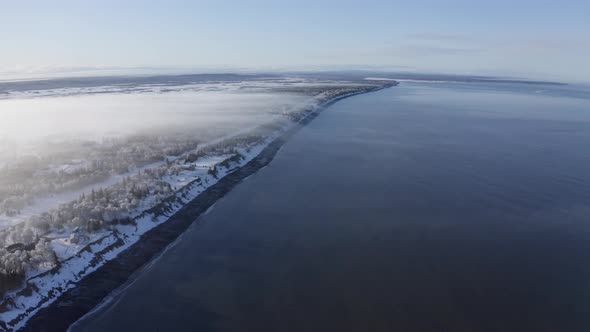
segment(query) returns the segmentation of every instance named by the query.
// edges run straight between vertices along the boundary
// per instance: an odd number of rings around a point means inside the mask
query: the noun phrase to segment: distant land
[[[271,73],[242,74],[220,73],[169,75],[119,76],[102,76],[17,80],[0,81],[0,95],[5,94],[9,91],[16,91],[21,92],[35,90],[70,88],[85,88],[98,87],[106,85],[137,85],[146,84],[175,85],[190,84],[206,82],[226,82],[250,80],[257,80],[279,78],[292,75],[298,77],[313,79],[344,80],[361,80],[367,77],[380,78],[387,78],[400,80],[443,81],[471,83],[516,83],[538,85],[550,85],[559,86],[568,85],[567,83],[548,81],[530,80],[515,78],[488,76],[477,76],[442,74],[382,72],[358,71],[301,72]]]

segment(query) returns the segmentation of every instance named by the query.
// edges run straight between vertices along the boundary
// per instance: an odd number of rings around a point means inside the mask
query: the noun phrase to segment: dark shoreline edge
[[[281,135],[264,148],[260,154],[247,163],[221,179],[183,207],[166,221],[143,234],[139,240],[112,260],[109,261],[77,283],[76,287],[66,291],[56,300],[33,315],[19,331],[66,331],[74,323],[92,310],[104,300],[107,296],[127,282],[131,277],[154,259],[192,225],[199,217],[243,180],[269,164],[283,145],[304,126],[309,123],[328,107],[341,100],[356,95],[377,91],[399,85],[394,81],[375,88],[352,93],[336,97],[321,105],[318,109],[301,120],[298,124]]]

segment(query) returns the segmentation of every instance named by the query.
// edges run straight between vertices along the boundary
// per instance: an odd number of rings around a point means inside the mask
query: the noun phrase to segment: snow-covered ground
[[[135,168],[127,172],[119,174],[113,175],[107,179],[74,190],[70,190],[35,198],[31,204],[22,209],[18,215],[14,216],[7,216],[0,213],[0,230],[4,229],[27,220],[34,216],[47,212],[60,205],[76,199],[83,194],[88,194],[92,191],[111,186],[121,181],[126,177],[133,175],[144,170],[154,168],[163,165],[166,161],[159,161]],[[200,145],[197,150],[199,150],[252,131],[257,127],[253,126],[240,129],[236,131],[211,140],[206,143]],[[227,154],[223,156],[211,156],[199,159],[199,166],[209,165],[214,161],[221,162],[223,157],[227,158]],[[181,178],[177,179],[171,180],[170,184],[176,187],[180,187],[186,185],[186,181]],[[72,169],[70,165],[56,167],[60,171],[65,168]],[[167,159],[172,161],[178,158],[178,156],[168,156]],[[47,173],[53,173],[53,170]]]
[[[40,197],[34,199],[33,203],[22,209],[18,215],[12,216],[0,215],[0,230],[28,220],[33,216],[39,215],[67,202],[74,200],[81,196],[83,194],[87,194],[94,190],[107,187],[115,184],[123,180],[124,178],[140,171],[161,165],[165,162],[163,161],[158,162],[147,165],[122,174],[115,175],[103,181],[99,182],[74,190],[70,190],[58,193]]]

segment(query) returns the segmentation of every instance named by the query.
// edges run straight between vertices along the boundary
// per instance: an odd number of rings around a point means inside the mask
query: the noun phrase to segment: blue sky
[[[590,55],[590,1],[574,0],[560,1],[451,1],[310,1],[304,0],[294,1],[145,1],[105,0],[1,1],[0,24],[2,48],[0,54],[0,73],[7,75],[32,75],[84,69],[141,68],[179,68],[320,69],[370,68],[405,71],[503,75],[571,81],[590,81],[590,67],[586,62]]]

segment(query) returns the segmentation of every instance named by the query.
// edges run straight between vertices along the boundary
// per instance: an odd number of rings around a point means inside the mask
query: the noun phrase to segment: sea
[[[269,165],[238,185],[143,271],[70,329],[74,331],[543,331],[590,331],[590,89],[582,86],[499,82],[424,82],[402,81],[399,86],[342,100],[329,107],[288,141]]]

